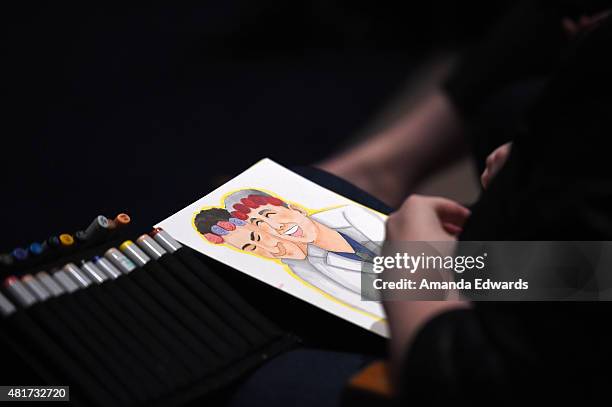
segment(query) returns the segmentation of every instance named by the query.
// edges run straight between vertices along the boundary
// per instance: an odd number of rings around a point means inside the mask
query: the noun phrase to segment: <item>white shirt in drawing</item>
[[[380,304],[372,301],[362,301],[361,290],[362,272],[368,272],[362,261],[345,257],[318,247],[312,244],[307,245],[307,258],[303,260],[284,259],[283,262],[288,265],[297,276],[335,298],[354,307],[380,317],[384,317],[384,313]],[[310,216],[314,220],[348,236],[378,255],[385,235],[384,220],[376,214],[364,208],[350,205],[320,212]]]

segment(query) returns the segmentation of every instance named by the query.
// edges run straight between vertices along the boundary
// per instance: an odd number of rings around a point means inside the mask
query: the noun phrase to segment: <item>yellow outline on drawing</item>
[[[325,211],[342,207],[347,205],[336,205],[314,210],[307,208],[296,202],[287,200],[268,190],[258,187],[243,187],[223,194],[221,198],[219,206],[205,206],[200,208],[192,217],[191,224],[196,233],[208,244],[216,246],[223,246],[239,253],[257,257],[267,261],[272,261],[279,265],[291,276],[303,285],[312,289],[334,302],[349,308],[361,314],[379,321],[383,321],[386,319],[357,308],[345,302],[338,299],[315,286],[305,281],[294,273],[291,268],[280,259],[275,259],[242,250],[226,243],[218,244],[209,242],[197,229],[195,223],[195,219],[199,211],[215,208],[225,208],[224,202],[227,197],[237,192],[250,189],[261,191],[269,195],[277,198],[288,204],[297,206],[305,210],[308,216]],[[349,201],[366,209],[377,213],[385,218],[386,215],[365,206],[357,202],[350,200]]]

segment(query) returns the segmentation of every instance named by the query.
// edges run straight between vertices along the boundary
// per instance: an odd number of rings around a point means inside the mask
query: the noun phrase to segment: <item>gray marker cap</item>
[[[82,272],[80,268],[73,263],[68,263],[63,267],[63,271],[65,271],[68,276],[71,277],[78,287],[85,288],[91,285],[92,281]]]
[[[109,227],[109,221],[104,215],[98,215],[92,222],[85,230],[82,237],[86,240],[90,240],[99,238],[103,236],[107,231]]]
[[[100,284],[109,279],[109,277],[105,274],[96,266],[90,261],[88,262],[83,262],[82,267],[81,265],[81,270],[96,283]]]
[[[63,271],[61,270],[54,273],[53,277],[59,284],[61,286],[69,293],[72,293],[78,290],[79,288],[73,280]]]
[[[133,241],[127,240],[120,245],[120,248],[124,254],[128,257],[135,263],[140,266],[143,266],[151,260],[150,257],[145,254]]]
[[[175,252],[177,250],[183,246],[175,240],[175,239],[171,237],[169,233],[160,228],[156,228],[152,233],[154,240],[162,246],[166,250],[171,253]]]
[[[103,257],[94,257],[94,264],[108,276],[112,279],[115,279],[122,275],[121,271],[114,266],[109,260]]]
[[[16,309],[14,305],[1,293],[0,294],[0,313],[5,317],[10,315],[16,311]]]
[[[38,301],[30,291],[16,278],[12,277],[9,282],[8,280],[5,285],[8,292],[20,305],[24,307],[28,307],[32,305]]]
[[[110,248],[105,253],[105,258],[107,259],[120,270],[125,274],[129,273],[134,270],[137,266],[135,264],[116,248]]]
[[[44,286],[53,296],[57,297],[66,292],[47,272],[41,271],[36,274],[36,278],[42,286]]]
[[[163,255],[168,252],[156,242],[153,238],[146,234],[141,235],[136,241],[139,246],[150,256],[154,259],[159,259]]]
[[[27,276],[22,277],[22,282],[39,301],[45,301],[52,296],[50,292],[39,283],[34,277],[30,275],[25,275]]]

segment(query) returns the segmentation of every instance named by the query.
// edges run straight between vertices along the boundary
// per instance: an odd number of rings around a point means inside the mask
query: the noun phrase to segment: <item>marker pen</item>
[[[1,254],[0,255],[0,265],[7,266],[11,266],[13,263],[14,265],[14,259],[12,255],[5,253]]]
[[[121,271],[114,266],[109,260],[103,257],[97,256],[93,258],[93,263],[109,277],[112,279],[115,279],[122,275]]]
[[[159,259],[163,255],[168,252],[162,247],[150,236],[145,233],[136,239],[138,246],[143,249],[145,253],[154,259]]]
[[[39,283],[44,287],[55,297],[62,295],[65,291],[49,274],[44,271],[39,271],[35,276]]]
[[[78,287],[85,288],[91,285],[92,281],[73,263],[67,263],[62,269],[67,275],[71,277]]]
[[[49,250],[57,248],[61,246],[61,244],[60,240],[58,236],[51,236],[42,243],[43,249],[45,250]]]
[[[171,254],[183,246],[173,238],[167,232],[160,228],[154,228],[150,234],[155,240],[158,243],[165,249]]]
[[[15,276],[8,276],[4,281],[4,285],[9,294],[23,307],[28,307],[32,305],[38,301]]]
[[[84,231],[77,232],[76,236],[78,240],[85,241],[94,241],[99,239],[103,237],[107,234],[109,226],[109,221],[106,217],[102,215],[98,215]]]
[[[134,270],[137,266],[128,258],[125,255],[115,248],[109,248],[105,253],[105,258],[107,259],[120,270],[125,274],[129,273]]]
[[[1,293],[0,294],[0,314],[2,314],[2,316],[6,317],[10,315],[16,311],[16,309],[14,305]]]
[[[109,279],[109,277],[105,274],[96,266],[90,261],[87,262],[83,261],[81,265],[81,270],[92,280],[98,284],[100,284]]]
[[[72,235],[65,233],[60,235],[59,234],[59,238],[60,246],[66,248],[70,247],[74,245],[75,241]]]
[[[109,221],[109,228],[112,229],[116,229],[125,226],[131,222],[131,220],[130,216],[124,213],[119,213],[114,219]]]
[[[28,257],[28,251],[25,249],[18,247],[13,250],[12,253],[13,258],[18,261],[23,261],[27,259]]]
[[[28,250],[32,255],[38,256],[42,254],[45,250],[42,244],[38,243],[39,242],[34,242],[29,245]]]
[[[135,244],[131,240],[127,240],[122,243],[119,247],[121,251],[135,263],[140,266],[143,266],[152,259],[148,256]]]
[[[62,270],[53,273],[53,278],[57,281],[62,288],[69,293],[72,293],[78,290],[79,288],[73,280]]]
[[[38,301],[45,301],[51,297],[51,293],[47,290],[30,274],[25,274],[21,279],[21,281],[26,288],[36,297]]]

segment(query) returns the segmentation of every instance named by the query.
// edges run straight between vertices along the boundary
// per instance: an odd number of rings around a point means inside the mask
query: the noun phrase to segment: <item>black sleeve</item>
[[[592,15],[612,7],[612,0],[558,0],[522,1],[505,15],[483,39],[466,51],[443,85],[444,90],[454,106],[470,125],[470,142],[480,173],[484,168],[485,159],[494,149],[507,142],[515,139],[516,134],[524,131],[527,111],[536,103],[549,78],[555,75],[555,71],[582,36],[578,34],[570,41],[562,26],[562,19],[566,16],[575,20],[584,15]]]
[[[583,404],[586,396],[592,399],[606,395],[609,388],[609,375],[601,372],[612,362],[611,338],[607,322],[612,309],[611,302],[548,301],[544,302],[477,302],[472,309],[445,313],[427,323],[418,334],[405,360],[402,385],[404,405],[415,405],[414,400],[434,400],[436,405],[450,401],[461,404],[472,401],[476,404],[507,405],[517,401],[547,400],[545,406],[556,402]],[[469,241],[612,241],[612,174],[610,170],[608,140],[612,130],[610,111],[612,95],[611,64],[606,52],[612,40],[612,18],[585,36],[555,73],[534,111],[529,132],[516,140],[510,158],[474,207],[460,239]],[[560,257],[550,266],[556,271],[574,270]],[[586,266],[578,269],[589,271]]]
[[[425,401],[429,405],[441,405],[446,402],[460,400],[463,406],[469,400],[476,401],[482,397],[487,398],[494,396],[496,390],[500,388],[506,380],[504,376],[503,359],[488,337],[475,311],[471,310],[458,310],[444,313],[429,321],[419,333],[411,347],[404,364],[402,380],[400,387],[401,392],[400,399],[415,406]],[[490,399],[494,406],[497,400]]]
[[[603,329],[595,327],[593,320],[604,321],[611,310],[608,303],[595,302],[491,303],[476,304],[475,309],[446,312],[429,321],[417,335],[404,362],[399,390],[398,405],[460,405],[513,406],[536,402],[565,405],[573,401],[580,406],[587,394],[595,398],[606,394],[606,380],[601,374],[601,368],[610,364],[609,335],[602,335]]]

